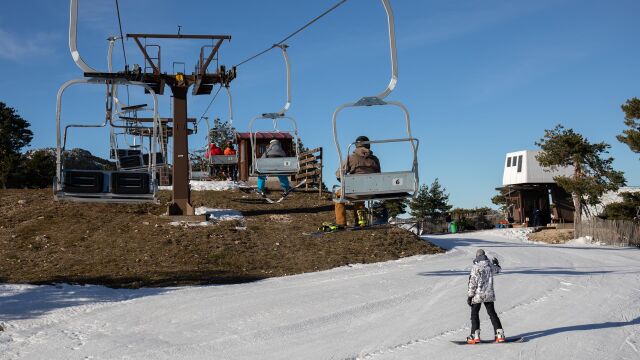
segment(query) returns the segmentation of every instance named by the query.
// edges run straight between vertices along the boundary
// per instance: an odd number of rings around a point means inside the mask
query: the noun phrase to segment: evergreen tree
[[[628,129],[624,130],[622,135],[617,136],[618,141],[626,144],[634,153],[640,153],[640,99],[634,97],[634,98],[628,100],[621,107],[625,115],[625,125],[629,127]]]
[[[407,213],[406,208],[409,203],[410,202],[406,199],[400,199],[396,200],[388,200],[384,202],[384,205],[388,212],[390,217],[394,217],[394,218],[402,214],[406,214]]]
[[[441,186],[437,177],[433,182],[430,187],[426,185],[422,185],[419,190],[409,205],[412,215],[417,218],[429,218],[433,220],[437,220],[443,218],[445,213],[453,207],[448,204],[449,194],[446,193],[446,189]]]
[[[211,143],[215,144],[219,147],[224,150],[227,146],[226,146],[229,141],[235,144],[236,129],[227,121],[222,121],[218,118],[216,118],[212,127],[209,134]]]
[[[536,157],[541,166],[552,168],[571,166],[574,170],[572,176],[554,176],[554,181],[572,195],[575,210],[574,217],[574,223],[580,223],[584,204],[593,205],[598,204],[604,192],[617,190],[621,186],[625,185],[624,173],[612,168],[613,157],[603,158],[602,155],[608,153],[609,145],[603,142],[599,143],[591,143],[580,134],[576,133],[571,129],[566,129],[561,125],[557,125],[553,130],[545,130],[545,136],[536,143],[542,150]]]
[[[53,180],[56,174],[56,159],[54,153],[46,149],[37,149],[39,150],[30,151],[25,154],[17,172],[18,178],[22,187],[35,188],[44,188],[52,186]]]
[[[510,191],[506,188],[502,188],[502,189],[498,191],[500,192],[491,198],[491,202],[496,205],[499,206],[501,211],[506,211],[507,207],[507,201],[506,194]]]
[[[33,138],[33,133],[29,129],[30,123],[19,116],[13,108],[7,107],[5,103],[0,102],[0,185],[6,189],[9,175],[13,173],[18,166],[21,158],[20,150],[26,146],[28,146]]]
[[[600,217],[607,219],[618,220],[640,220],[640,192],[624,192],[619,194],[622,198],[622,202],[611,203],[605,206],[604,210]]]

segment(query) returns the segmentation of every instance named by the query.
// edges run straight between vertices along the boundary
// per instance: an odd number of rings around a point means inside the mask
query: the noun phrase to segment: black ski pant
[[[494,329],[494,333],[498,329],[503,329],[499,318],[494,308],[494,302],[485,302],[484,304]],[[471,307],[471,321],[472,323],[471,334],[474,334],[476,330],[480,329],[480,323],[479,314],[482,303],[474,303]]]

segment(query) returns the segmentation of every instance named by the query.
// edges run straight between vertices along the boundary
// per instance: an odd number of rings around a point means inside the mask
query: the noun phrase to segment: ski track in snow
[[[0,285],[0,321],[6,330],[0,333],[0,359],[251,359],[461,359],[640,359],[640,288],[640,253],[637,249],[604,247],[578,244],[566,245],[537,244],[526,240],[527,230],[504,229],[429,237],[431,241],[451,250],[445,254],[412,257],[378,264],[355,264],[326,271],[265,280],[247,284],[158,289],[118,290],[95,286],[46,286]],[[464,340],[469,330],[469,308],[466,304],[466,285],[472,258],[479,246],[500,260],[503,270],[496,278],[497,309],[508,337],[525,336],[526,342],[519,344],[461,346],[453,344],[449,340]],[[481,310],[482,338],[492,338],[492,329],[486,313]]]

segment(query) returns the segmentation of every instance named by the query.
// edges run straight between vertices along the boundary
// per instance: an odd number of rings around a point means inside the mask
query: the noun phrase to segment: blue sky
[[[593,1],[589,0],[517,1],[396,0],[392,2],[395,14],[399,64],[399,84],[388,99],[401,101],[411,110],[413,134],[421,140],[419,155],[421,182],[430,184],[437,177],[449,192],[452,205],[462,207],[487,206],[501,182],[505,153],[536,148],[534,142],[559,122],[586,136],[590,141],[610,143],[615,168],[624,171],[629,185],[640,185],[639,157],[614,138],[624,129],[620,105],[631,96],[640,97],[640,48],[634,45],[640,32],[637,22],[640,4],[637,0]],[[325,147],[327,174],[338,166],[331,130],[331,116],[337,105],[381,92],[389,80],[389,63],[384,12],[378,0],[351,0],[288,42],[292,66],[293,104],[289,114],[298,120],[300,136],[308,147]],[[0,100],[17,109],[21,116],[30,121],[35,135],[32,148],[55,146],[55,98],[58,87],[66,80],[83,76],[70,57],[67,44],[68,0],[3,1],[0,17],[0,65],[4,70],[0,82]],[[233,65],[277,41],[336,2],[332,0],[212,1],[120,0],[124,33],[175,33],[179,24],[185,34],[231,34],[232,40],[220,49],[221,64]],[[232,84],[235,126],[244,131],[253,115],[279,110],[284,102],[284,69],[281,54],[274,50],[238,68],[238,77]],[[87,62],[97,68],[106,69],[107,36],[117,34],[115,0],[80,0],[79,50]],[[396,110],[367,108],[345,112],[339,123],[343,143],[361,134],[377,139],[405,137],[402,114]],[[95,86],[70,88],[64,100],[63,122],[100,123],[104,112],[104,88]],[[163,42],[163,71],[172,71],[172,61],[185,61],[187,69],[192,69],[201,43],[173,42]],[[70,134],[70,147],[84,147],[98,155],[107,156],[108,132],[89,130]],[[410,153],[405,145],[374,146],[386,170],[410,167]],[[200,117],[211,98],[200,96],[189,100],[189,116]],[[227,118],[226,96],[221,93],[206,116]],[[125,41],[129,63],[142,63],[142,57],[132,41]],[[204,145],[204,136],[196,135],[190,139],[192,149]],[[132,89],[132,103],[148,101],[141,92]],[[115,50],[115,69],[123,69],[122,51]],[[160,105],[163,117],[170,114],[167,94]]]

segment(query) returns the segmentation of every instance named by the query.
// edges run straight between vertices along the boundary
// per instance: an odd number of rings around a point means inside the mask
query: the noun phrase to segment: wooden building
[[[532,151],[528,150],[509,153],[506,156],[503,177],[503,186],[496,189],[502,192],[506,199],[508,215],[516,223],[526,223],[532,227],[537,213],[540,225],[545,225],[551,222],[551,215],[558,222],[573,222],[574,207],[570,194],[556,184],[552,177],[562,175],[567,176],[572,174],[573,169],[569,167],[553,170],[542,168],[535,158],[539,151]]]
[[[293,140],[293,136],[287,132],[258,132],[256,135],[256,149],[252,149],[251,144],[251,137],[252,133],[248,132],[239,132],[237,134],[239,169],[239,180],[244,181],[248,181],[252,162],[252,152],[255,151],[257,157],[261,157],[265,151],[271,140],[275,139],[279,140],[285,152],[295,157],[295,150]]]

